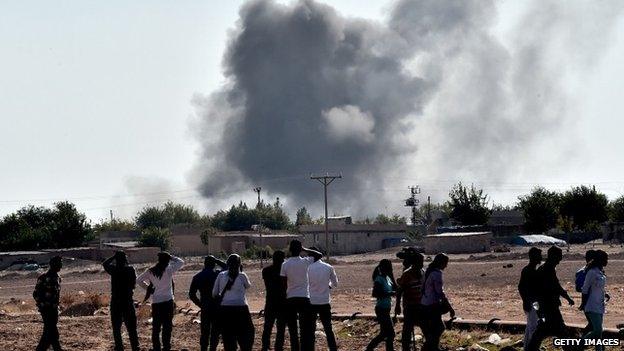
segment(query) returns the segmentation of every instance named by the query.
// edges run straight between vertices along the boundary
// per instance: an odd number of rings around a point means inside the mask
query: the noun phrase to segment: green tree
[[[624,222],[624,196],[620,196],[620,197],[611,202],[609,206],[609,218],[611,221],[618,222]]]
[[[4,217],[0,222],[0,250],[27,250],[51,248],[63,248],[81,246],[92,237],[92,229],[84,214],[78,212],[74,204],[67,202],[57,202],[52,209],[43,207],[28,206]]]
[[[296,219],[295,226],[308,225],[313,224],[313,221],[311,216],[307,210],[306,207],[301,207],[303,208],[298,209],[296,215]]]
[[[167,228],[150,227],[143,230],[139,238],[139,246],[146,247],[158,247],[162,250],[166,250],[170,247],[171,243],[170,230]]]
[[[384,214],[379,214],[375,219],[373,223],[376,224],[406,224],[407,222],[406,218],[401,216],[397,214],[391,215],[393,216],[388,216]]]
[[[479,225],[486,224],[492,211],[487,207],[488,201],[487,195],[485,195],[482,189],[476,189],[472,184],[469,189],[460,182],[454,186],[449,193],[450,200],[449,203],[451,210],[450,217],[457,221],[463,225]]]
[[[525,219],[525,227],[529,232],[536,233],[542,233],[556,227],[559,216],[560,195],[555,192],[546,189],[542,187],[535,187],[529,195],[519,196],[519,207],[523,212]]]
[[[162,206],[148,206],[143,208],[138,214],[135,220],[137,227],[143,229],[152,227],[165,228],[178,224],[195,224],[200,222],[202,218],[196,210],[191,205],[178,204],[168,201]]]
[[[137,230],[138,228],[134,222],[123,219],[112,219],[114,220],[104,221],[94,225],[94,233],[98,233],[106,231],[124,231]]]
[[[574,187],[563,194],[561,200],[560,212],[562,216],[572,219],[574,229],[585,230],[589,230],[608,219],[608,201],[606,195],[597,191],[595,187],[583,186]]]

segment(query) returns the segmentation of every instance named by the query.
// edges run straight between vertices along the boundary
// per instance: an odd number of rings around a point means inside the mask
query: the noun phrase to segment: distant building
[[[330,254],[350,254],[370,252],[380,250],[388,247],[399,246],[403,244],[407,241],[407,232],[408,226],[405,224],[353,224],[350,216],[328,218]],[[299,227],[299,231],[303,236],[305,246],[314,246],[326,252],[325,228],[324,224],[314,224],[312,225],[303,225]]]
[[[468,253],[489,252],[491,247],[492,233],[490,232],[456,232],[452,233],[444,233],[425,236],[424,241],[425,251],[427,254],[448,253],[456,254],[463,253]]]
[[[624,243],[624,222],[610,222],[612,221],[602,224],[601,229],[602,237],[604,242],[608,242],[615,241],[620,243]]]
[[[141,232],[137,230],[123,230],[121,231],[104,231],[99,233],[99,247],[101,248],[105,246],[105,244],[120,242],[125,242],[138,241],[141,234]]]
[[[291,240],[303,240],[303,235],[292,234],[285,232],[272,232],[261,235],[257,232],[246,232],[220,232],[214,235],[209,238],[209,252],[216,254],[223,253],[227,254],[236,253],[240,254],[253,247],[262,248],[269,247],[274,250],[286,250]]]
[[[51,256],[50,253],[41,251],[15,251],[13,252],[0,252],[0,270],[3,270],[12,266],[13,265],[19,265],[21,266],[25,264],[35,263],[40,265],[47,264]]]

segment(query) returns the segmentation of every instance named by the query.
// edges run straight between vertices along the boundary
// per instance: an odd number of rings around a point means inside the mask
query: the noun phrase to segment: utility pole
[[[420,194],[420,190],[419,186],[411,186],[407,188],[410,190],[410,196],[409,198],[405,200],[405,206],[407,207],[411,207],[412,209],[412,225],[415,229],[416,227],[417,213],[417,208],[419,204],[419,199],[416,198],[416,195]]]
[[[259,221],[258,228],[260,239],[260,260],[261,268],[263,267],[264,259],[264,249],[263,240],[262,219],[262,213],[260,208],[261,202],[261,192],[262,188],[260,187],[256,187],[252,190],[257,193],[257,206],[256,208],[258,212]]]
[[[327,189],[328,185],[332,183],[336,179],[342,179],[342,174],[336,175],[330,175],[327,173],[323,176],[318,176],[310,175],[310,179],[319,181],[323,185],[324,189],[324,201],[325,223],[325,243],[327,255],[327,259],[329,262],[330,256],[329,231],[328,228],[328,208],[327,193]]]

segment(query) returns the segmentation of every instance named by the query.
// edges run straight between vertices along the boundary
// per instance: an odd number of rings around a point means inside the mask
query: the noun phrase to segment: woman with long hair
[[[443,285],[442,271],[448,266],[449,258],[444,252],[436,255],[431,263],[429,264],[425,273],[422,300],[421,300],[425,313],[425,320],[423,324],[422,329],[425,340],[423,350],[428,351],[438,351],[440,338],[445,328],[442,318],[442,314],[450,313],[451,318],[455,317],[455,312],[449,302],[444,292]]]
[[[385,340],[386,346],[386,351],[394,351],[394,346],[393,344],[395,335],[393,322],[391,316],[392,298],[396,293],[396,284],[394,280],[392,264],[390,260],[386,259],[382,259],[374,271],[372,276],[373,282],[373,295],[376,299],[375,314],[380,327],[380,333],[371,340],[366,349],[368,351],[374,350],[376,346]]]
[[[173,276],[184,264],[183,260],[166,252],[160,252],[158,255],[158,262],[153,266],[137,277],[137,283],[149,293],[151,291],[152,307],[152,342],[154,351],[161,351],[161,346],[160,335],[162,329],[162,350],[167,351],[171,350],[171,338],[173,323],[174,307],[174,297]]]
[[[213,288],[212,294],[220,303],[218,317],[223,335],[224,351],[233,351],[237,350],[237,343],[241,351],[251,351],[253,346],[255,331],[246,298],[246,291],[251,286],[248,278],[246,274],[242,272],[241,259],[239,255],[233,254],[227,258],[227,270],[223,271],[218,275]]]
[[[590,339],[601,339],[603,330],[603,319],[605,311],[605,300],[609,300],[609,295],[605,292],[606,280],[606,276],[603,268],[608,264],[608,254],[602,250],[598,250],[594,252],[592,261],[587,266],[585,279],[582,289],[582,302],[579,309],[585,312],[591,331],[584,335],[583,338]],[[603,351],[603,346],[596,344],[596,351]]]

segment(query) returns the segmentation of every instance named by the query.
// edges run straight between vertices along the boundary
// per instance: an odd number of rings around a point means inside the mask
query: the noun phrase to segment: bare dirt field
[[[452,255],[450,264],[445,272],[445,288],[459,316],[466,319],[488,319],[496,317],[505,320],[524,320],[516,287],[520,272],[526,261],[526,248],[504,253],[471,255]],[[3,272],[0,277],[0,309],[5,313],[0,315],[0,350],[32,350],[41,329],[40,321],[32,303],[31,295],[38,272]],[[373,313],[373,302],[371,298],[371,272],[376,262],[383,257],[395,259],[395,275],[400,275],[400,262],[393,257],[396,250],[387,251],[363,255],[344,256],[332,259],[341,284],[333,293],[333,311],[342,314],[351,314],[356,312]],[[85,317],[62,317],[60,322],[62,338],[68,350],[110,350],[110,330],[107,315],[97,315]],[[88,265],[70,262],[62,273],[63,281],[62,294],[66,302],[73,302],[75,296],[100,296],[105,302],[110,287],[107,275],[95,264]],[[604,247],[612,256],[607,268],[608,290],[612,297],[607,307],[608,311],[605,317],[605,327],[614,328],[620,323],[624,323],[624,260],[621,247]],[[347,323],[337,322],[339,340],[345,350],[362,349],[376,329],[371,322],[358,321]],[[578,304],[581,296],[574,291],[574,272],[583,265],[582,252],[588,248],[577,245],[568,252],[558,269],[559,278]],[[197,349],[199,326],[193,322],[193,317],[180,314],[176,316],[174,336],[177,348],[193,350]],[[190,307],[187,296],[191,278],[201,266],[199,257],[187,260],[187,266],[175,276],[177,307]],[[259,261],[247,262],[245,269],[252,283],[248,296],[251,309],[256,311],[262,309],[264,296]],[[576,306],[565,306],[561,308],[567,323],[584,324],[586,319]],[[148,310],[141,324],[141,335],[144,346],[149,343]],[[460,341],[462,336],[453,334],[451,339],[446,338],[449,346],[467,346],[478,339]],[[134,299],[141,299],[144,292],[138,288]],[[139,272],[145,269],[144,265],[136,268]]]

